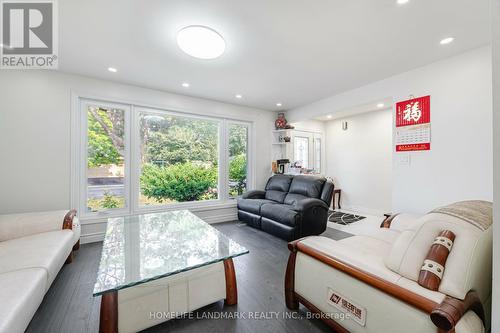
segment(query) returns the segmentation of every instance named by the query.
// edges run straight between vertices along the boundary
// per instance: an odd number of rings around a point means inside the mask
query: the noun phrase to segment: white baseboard
[[[82,244],[98,242],[102,242],[104,240],[105,232],[96,232],[94,233],[82,234],[80,238],[80,243]]]
[[[98,228],[104,230],[100,232],[95,232],[85,233],[82,229],[82,234],[80,238],[80,243],[83,244],[97,242],[102,242],[104,239],[106,226],[106,222],[94,222],[90,224],[98,225]],[[237,213],[233,211],[232,213],[216,215],[215,216],[203,217],[202,219],[206,222],[210,224],[214,224],[218,223],[234,221],[238,220]]]

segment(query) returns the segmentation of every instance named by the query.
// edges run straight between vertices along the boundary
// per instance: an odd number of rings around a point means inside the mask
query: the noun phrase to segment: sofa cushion
[[[283,203],[285,198],[287,194],[287,192],[278,191],[274,190],[267,190],[265,196],[266,199],[274,201],[278,203]]]
[[[0,273],[29,268],[43,268],[47,273],[47,278],[44,292],[49,288],[71,251],[73,246],[73,232],[69,230],[61,230],[57,231],[47,232],[16,239],[0,242]]]
[[[284,224],[291,226],[296,226],[300,219],[300,215],[298,212],[294,211],[292,206],[283,204],[264,204],[261,208],[261,214],[263,218],[267,218],[278,222]]]
[[[292,193],[288,193],[285,198],[284,200],[284,204],[291,205],[296,205],[299,201],[303,200],[308,199],[308,197],[304,195]]]
[[[288,193],[300,194],[306,196],[310,198],[320,198],[322,192],[323,186],[326,181],[326,179],[322,177],[310,176],[295,176],[292,181]]]
[[[274,201],[265,199],[240,199],[242,198],[238,199],[238,209],[255,214],[260,215],[261,211],[261,206],[265,204],[277,204]]]
[[[46,290],[47,273],[44,269],[38,268],[25,269],[17,270],[0,274],[0,332],[24,332],[42,301]]]
[[[268,191],[268,190],[272,190],[284,192],[288,192],[290,187],[290,183],[292,182],[293,177],[288,175],[273,175],[267,182],[265,190]]]
[[[61,230],[63,225],[64,218],[68,210],[60,210],[58,211],[53,211],[29,213],[16,214],[0,215],[0,241],[4,241],[8,240],[37,234],[45,232]]]

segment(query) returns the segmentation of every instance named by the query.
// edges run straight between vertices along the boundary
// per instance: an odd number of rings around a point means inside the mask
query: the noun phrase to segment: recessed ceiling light
[[[241,94],[237,94],[234,96],[238,99],[241,99],[243,96]]]
[[[377,106],[377,108],[382,108],[386,105],[383,103],[378,103]]]
[[[116,73],[117,71],[117,69],[112,67],[108,67],[108,71],[111,72]]]
[[[405,4],[409,2],[409,0],[397,0],[397,4],[401,5]]]
[[[191,56],[202,59],[212,59],[217,58],[223,54],[225,50],[225,41],[219,33],[209,27],[203,26],[187,26],[179,31],[177,35],[177,43],[181,50]]]
[[[190,84],[186,82],[185,82],[181,84],[183,85],[182,86],[186,88],[190,87]]]
[[[277,108],[278,107],[281,107],[283,105],[281,104],[283,103],[280,102],[276,103]]]
[[[328,120],[329,119],[332,119],[333,116],[331,115],[327,115]]]
[[[452,37],[447,37],[449,38],[445,38],[440,41],[440,44],[443,45],[449,44],[453,42],[454,40],[454,38]]]

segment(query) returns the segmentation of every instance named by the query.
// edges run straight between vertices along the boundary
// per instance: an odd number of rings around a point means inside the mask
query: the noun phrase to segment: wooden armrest
[[[380,228],[390,228],[392,222],[395,217],[399,215],[399,213],[395,213],[397,214],[384,214],[385,218],[382,223],[381,222]]]
[[[62,229],[72,229],[73,224],[73,220],[77,213],[78,212],[74,209],[72,209],[66,214],[64,218],[63,223]]]
[[[468,311],[472,311],[476,313],[483,323],[483,326],[486,327],[484,310],[480,299],[475,291],[470,291],[466,296],[464,300],[461,300],[448,296],[431,312],[430,317],[433,323],[439,328],[445,331],[449,331],[455,328],[456,325],[459,321]]]

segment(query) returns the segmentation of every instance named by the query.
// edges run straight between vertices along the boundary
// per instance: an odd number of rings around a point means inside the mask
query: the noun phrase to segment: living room
[[[500,210],[500,158],[499,73],[500,1],[431,1],[403,0],[351,1],[168,1],[1,1],[2,17],[0,88],[0,282],[0,332],[174,332],[178,331],[349,332],[500,332],[498,287],[500,235],[494,225]]]

